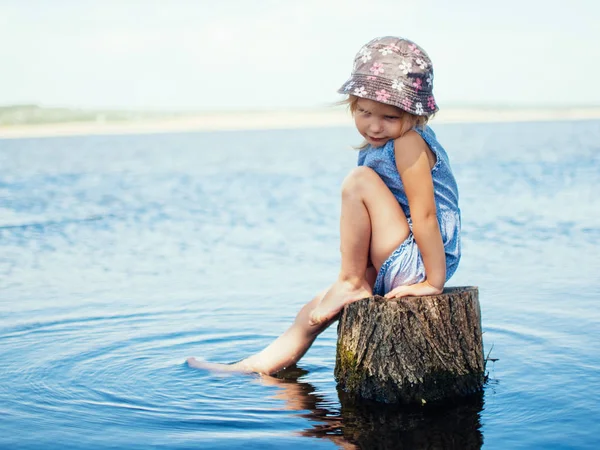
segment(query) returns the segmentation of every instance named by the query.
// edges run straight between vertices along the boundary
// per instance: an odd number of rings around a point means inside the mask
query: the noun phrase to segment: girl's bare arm
[[[434,188],[431,173],[432,161],[435,157],[421,136],[413,130],[394,141],[396,164],[408,199],[414,237],[422,257],[425,268],[426,280],[413,286],[402,286],[391,291],[386,297],[394,297],[406,295],[430,295],[440,293],[444,287],[446,275],[446,266],[445,253],[436,213],[436,206],[434,196]]]

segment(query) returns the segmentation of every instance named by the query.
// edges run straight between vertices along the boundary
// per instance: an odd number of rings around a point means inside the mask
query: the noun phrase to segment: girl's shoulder
[[[422,134],[420,130],[414,128],[410,130],[403,135],[391,141],[392,147],[396,153],[400,152],[407,153],[411,153],[416,154],[428,148],[428,144],[427,140]]]
[[[439,141],[435,133],[432,128],[427,125],[426,126],[413,128],[414,132],[413,134],[418,134],[425,144],[429,149],[435,155],[437,159],[447,159],[447,155],[446,151]]]
[[[411,130],[413,131],[421,137],[429,147],[434,146],[438,144],[436,135],[432,128],[427,125],[420,127],[416,127]]]

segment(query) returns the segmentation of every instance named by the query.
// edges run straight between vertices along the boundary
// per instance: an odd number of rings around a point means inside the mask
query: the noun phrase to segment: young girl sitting
[[[358,166],[343,181],[340,226],[341,269],[337,280],[301,309],[291,327],[264,350],[234,364],[218,364],[188,359],[188,365],[199,368],[271,374],[295,363],[303,356],[317,336],[332,323],[346,304],[374,295],[384,296],[389,299],[405,296],[422,296],[442,293],[445,282],[454,274],[460,259],[460,215],[457,186],[446,153],[427,124],[428,119],[438,110],[433,94],[433,69],[428,55],[416,44],[403,38],[384,37],[371,40],[356,54],[352,74],[338,92],[346,95],[357,129],[365,140],[359,151]]]

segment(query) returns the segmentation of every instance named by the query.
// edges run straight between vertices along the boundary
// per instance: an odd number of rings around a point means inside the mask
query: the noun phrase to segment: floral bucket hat
[[[439,110],[433,95],[433,67],[430,59],[423,49],[409,40],[397,37],[387,36],[374,39],[361,48],[354,60],[354,67],[350,78],[343,84],[337,93],[352,95],[395,106],[410,113],[420,116],[430,116]]]

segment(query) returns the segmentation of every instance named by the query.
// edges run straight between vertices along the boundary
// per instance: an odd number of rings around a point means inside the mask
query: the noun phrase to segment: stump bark
[[[355,302],[345,307],[339,320],[335,376],[340,387],[350,395],[386,403],[419,404],[442,401],[481,391],[485,380],[485,365],[482,340],[480,307],[477,287],[446,288],[440,295],[421,297],[411,297],[389,300],[376,296]]]

